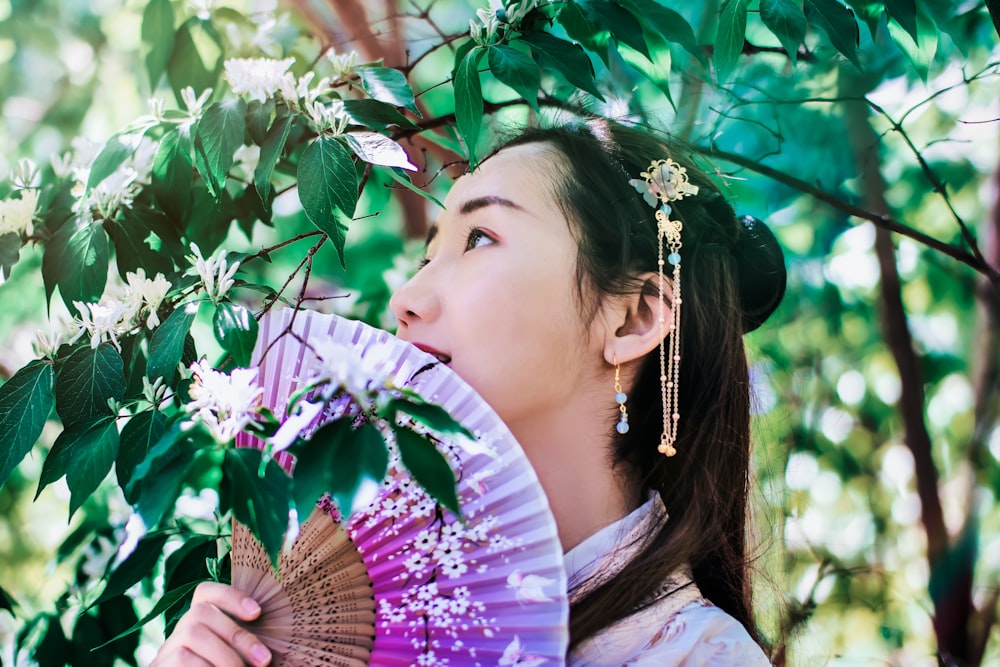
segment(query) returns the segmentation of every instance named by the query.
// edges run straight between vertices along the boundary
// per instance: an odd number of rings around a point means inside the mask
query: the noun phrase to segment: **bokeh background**
[[[768,325],[749,336],[755,391],[755,560],[757,607],[777,665],[840,665],[1000,664],[1000,630],[995,626],[1000,590],[1000,396],[1000,202],[1000,70],[996,18],[978,1],[804,2],[811,24],[793,60],[758,13],[771,2],[661,2],[686,18],[704,58],[672,42],[644,70],[626,57],[593,58],[604,99],[573,97],[565,82],[542,82],[553,98],[570,99],[595,113],[666,128],[690,142],[728,189],[739,213],[767,219],[786,250],[790,284],[785,300]],[[6,179],[23,157],[45,166],[71,149],[92,151],[146,110],[151,95],[178,104],[166,80],[152,89],[144,65],[143,0],[0,0],[0,177]],[[178,19],[204,13],[218,26],[226,56],[294,56],[305,64],[328,48],[399,67],[466,30],[481,3],[458,0],[231,0],[172,3]],[[34,619],[77,582],[81,568],[98,578],[119,546],[129,509],[112,483],[67,524],[68,490],[60,482],[34,497],[43,457],[59,429],[54,423],[0,491],[0,588],[17,602],[0,613],[0,663],[21,664],[28,658],[14,649]],[[348,238],[344,270],[329,245],[317,256],[308,290],[316,306],[391,327],[387,297],[412,271],[435,207],[420,198],[364,196]],[[41,278],[41,252],[29,243],[0,290],[0,382],[34,357],[30,341],[54,319],[67,316],[57,298],[48,307]],[[454,110],[448,78],[455,54],[437,47],[408,73],[428,120]],[[438,195],[447,189],[459,158],[453,134],[409,145],[424,170],[413,180]],[[483,81],[492,129],[536,119],[500,82]],[[744,48],[724,62],[715,50],[728,4],[750,8]],[[312,229],[292,191],[275,201],[276,225],[285,237]],[[279,237],[259,227],[250,236],[233,224],[222,245],[233,251],[256,250]],[[302,258],[293,249],[260,271],[260,281],[280,284]],[[190,496],[182,513],[210,520],[215,499]],[[857,46],[845,24],[823,24],[833,2],[857,25]],[[148,661],[163,625],[145,630],[138,662]],[[157,591],[140,589],[132,595],[143,613],[151,608]],[[211,351],[209,326],[197,323],[196,336]]]

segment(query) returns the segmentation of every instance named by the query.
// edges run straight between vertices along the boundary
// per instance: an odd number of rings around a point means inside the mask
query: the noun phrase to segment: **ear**
[[[640,284],[639,289],[626,295],[607,298],[602,308],[602,318],[606,325],[604,333],[604,355],[607,363],[624,363],[644,356],[659,346],[664,337],[670,333],[673,322],[673,313],[670,301],[671,281],[664,276],[663,297],[661,301],[658,273],[648,272],[636,277]],[[659,322],[662,314],[663,322]]]

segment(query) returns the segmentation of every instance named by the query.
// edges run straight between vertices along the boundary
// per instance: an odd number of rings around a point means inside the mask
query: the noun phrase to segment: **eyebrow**
[[[491,206],[499,206],[524,211],[523,207],[513,201],[503,197],[495,195],[489,195],[468,200],[462,203],[459,209],[459,215],[467,215],[477,210]],[[438,232],[438,226],[432,223],[428,230],[425,246],[430,244],[436,236]]]

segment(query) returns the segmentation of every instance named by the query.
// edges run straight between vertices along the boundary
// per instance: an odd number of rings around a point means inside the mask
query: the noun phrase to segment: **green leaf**
[[[407,428],[394,427],[393,431],[395,435],[398,448],[404,465],[418,483],[435,499],[456,514],[461,514],[456,491],[456,485],[454,473],[447,460],[428,439]]]
[[[263,453],[259,450],[250,446],[226,449],[223,465],[223,478],[220,484],[220,508],[224,511],[231,509],[235,519],[247,526],[265,549],[273,565],[277,564],[278,557],[288,525],[291,506],[291,480],[281,466],[273,458],[267,461],[263,475],[259,474]]]
[[[71,653],[71,646],[62,629],[59,616],[55,614],[45,614],[43,618],[47,623],[43,637],[33,652],[32,657],[39,667],[63,667],[67,662],[67,658]]]
[[[126,382],[122,357],[110,343],[101,343],[95,350],[88,346],[79,348],[60,365],[55,387],[56,409],[63,423],[68,426],[100,417],[115,415],[108,404],[109,400],[119,401],[125,396]]]
[[[205,179],[207,185],[214,198],[218,201],[225,184],[228,172],[232,166],[236,149],[242,146],[246,129],[246,102],[241,98],[212,104],[207,108],[197,126],[195,134],[195,155],[199,171]]]
[[[401,411],[434,430],[443,433],[459,433],[470,438],[474,438],[471,432],[454,419],[445,409],[438,405],[415,400],[401,399],[394,399],[388,408],[389,412]]]
[[[152,189],[157,204],[166,212],[178,220],[186,220],[190,206],[194,168],[192,153],[192,141],[189,125],[181,125],[165,134],[161,141],[154,158],[152,173]]]
[[[419,188],[412,183],[408,174],[404,171],[397,168],[389,168],[385,170],[390,176],[394,180],[402,185],[409,190],[417,194],[434,203],[439,207],[444,208],[443,203],[427,192]]]
[[[76,215],[70,222],[64,224],[46,247],[43,263],[43,274],[54,278],[67,309],[74,314],[78,313],[73,301],[98,302],[106,285],[109,261],[109,238],[102,225]]]
[[[380,431],[372,424],[366,423],[356,430],[352,429],[350,420],[342,419],[325,424],[296,452],[297,462],[294,472],[293,496],[296,509],[300,517],[307,517],[321,495],[329,492],[345,516],[350,513],[355,495],[364,480],[381,483],[388,467],[388,450]]]
[[[465,143],[471,169],[475,168],[477,162],[476,151],[484,110],[480,79],[478,69],[478,63],[483,53],[483,48],[477,47],[467,53],[457,68],[454,81],[454,89],[457,129]]]
[[[279,115],[275,119],[267,133],[261,146],[259,161],[254,172],[254,182],[256,190],[263,205],[268,206],[271,189],[271,178],[275,168],[282,154],[291,129],[293,117],[289,115]]]
[[[226,301],[217,305],[213,318],[213,329],[216,339],[224,350],[230,354],[237,366],[246,367],[250,365],[251,356],[257,339],[258,329],[258,322],[246,307]]]
[[[618,1],[643,23],[651,27],[653,32],[667,41],[678,44],[701,61],[705,61],[705,55],[699,44],[691,26],[684,17],[677,12],[661,5],[657,2],[644,2],[640,3],[633,0],[620,0]],[[646,36],[648,41],[650,35],[646,32]]]
[[[805,0],[805,15],[811,23],[823,29],[834,47],[860,69],[860,62],[858,58],[857,49],[860,39],[860,30],[853,11],[848,7],[835,0]]]
[[[134,149],[120,142],[115,135],[104,146],[93,162],[88,177],[87,190],[92,189],[116,171],[132,154]]]
[[[338,210],[348,221],[353,217],[358,197],[358,179],[351,153],[333,137],[320,136],[308,146],[303,153],[297,170],[299,199],[309,220],[333,241],[342,265],[344,265],[344,249],[348,227],[337,214]]]
[[[409,161],[409,157],[403,147],[388,136],[374,132],[352,132],[345,135],[348,144],[358,157],[371,164],[389,167],[396,167],[417,172],[418,168]]]
[[[621,6],[607,0],[578,0],[577,5],[585,17],[596,26],[609,32],[617,41],[626,44],[639,52],[649,60],[650,55],[640,22],[631,13]]]
[[[886,0],[885,5],[889,17],[895,20],[913,39],[916,44],[919,40],[916,0]]]
[[[136,468],[146,457],[152,445],[158,442],[167,429],[167,422],[164,414],[156,410],[147,410],[131,417],[121,432],[119,449],[116,461],[116,474],[119,486],[125,493],[126,500],[133,504],[136,500],[130,486]]]
[[[192,467],[200,447],[214,445],[214,441],[199,428],[183,429],[180,424],[173,424],[149,450],[146,456],[135,468],[130,482],[126,489],[126,496],[136,499],[134,503],[137,511],[147,526],[156,527],[173,507],[180,492],[185,478]]]
[[[119,437],[115,416],[105,416],[68,426],[57,438],[43,465],[36,498],[46,486],[65,475],[71,493],[69,512],[70,517],[93,493],[110,470],[118,451]]]
[[[173,269],[170,253],[166,252],[159,237],[141,222],[142,218],[132,209],[128,209],[122,218],[105,224],[106,230],[115,248],[117,270],[123,281],[128,272],[135,272],[141,267],[149,278],[159,273],[169,276]]]
[[[527,31],[521,34],[519,40],[529,45],[536,60],[542,66],[556,70],[571,84],[601,100],[604,99],[597,87],[592,62],[582,47],[577,44],[558,38],[544,32]]]
[[[247,112],[245,118],[247,133],[253,143],[259,146],[263,146],[271,120],[276,107],[275,100],[272,98],[263,103],[256,99],[250,100],[247,106]],[[287,112],[283,112],[283,115],[288,116]]]
[[[714,58],[719,81],[725,80],[735,67],[742,53],[745,40],[749,0],[726,0],[722,7],[717,34],[714,46]]]
[[[104,643],[94,648],[99,649],[135,632],[164,612],[168,611],[186,599],[199,584],[207,579],[191,582],[171,591],[166,592],[160,599],[149,613],[127,629]]]
[[[197,95],[209,88],[215,88],[223,68],[223,49],[220,37],[211,22],[192,17],[183,23],[176,32],[173,46],[167,65],[167,75],[178,101],[182,100],[180,92],[185,86],[191,86]]]
[[[362,67],[357,70],[362,88],[374,99],[398,107],[403,107],[409,110],[419,117],[421,115],[416,105],[413,91],[404,74],[396,69],[379,67]]]
[[[497,79],[511,88],[530,104],[534,110],[538,110],[538,94],[540,86],[540,72],[538,66],[530,57],[518,50],[507,45],[499,44],[490,46],[487,51],[490,70]]]
[[[418,129],[420,127],[401,114],[396,108],[389,104],[371,99],[362,99],[360,100],[344,100],[345,111],[351,119],[352,123],[365,126],[375,130],[382,130],[394,126],[404,129]]]
[[[937,48],[937,32],[920,34],[920,43],[914,42],[910,34],[906,32],[902,26],[894,21],[888,21],[887,29],[893,41],[908,59],[920,77],[926,82],[930,66],[934,59]]]
[[[141,32],[141,38],[144,45],[148,50],[146,54],[145,61],[151,90],[155,90],[159,81],[163,74],[169,60],[174,43],[174,18],[170,0],[152,0],[147,4],[143,14]]]
[[[0,234],[0,271],[2,271],[2,279],[5,280],[10,277],[11,272],[13,265],[17,263],[22,245],[20,235],[12,232]]]
[[[15,608],[20,606],[14,598],[4,589],[0,586],[0,610],[7,610],[13,617],[15,614]]]
[[[188,535],[183,543],[166,558],[164,566],[164,587],[170,589],[175,588],[190,582],[203,580],[207,573],[205,559],[217,553],[216,536],[211,534]]]
[[[44,360],[33,360],[20,369],[0,387],[0,463],[0,488],[4,485],[9,475],[27,454],[39,437],[54,403],[53,387],[54,373],[51,363]]]
[[[198,309],[197,303],[191,303],[177,307],[154,332],[150,344],[150,351],[146,374],[151,381],[162,376],[167,384],[172,383],[184,350],[185,339],[190,330]]]
[[[95,644],[115,635],[134,624],[138,619],[132,598],[124,596],[118,596],[99,605],[96,610],[78,616],[73,632],[73,665],[90,665],[94,667],[114,667],[118,662],[115,658],[119,658],[125,663],[137,667],[135,654],[139,644],[139,636],[131,636],[109,643],[98,649],[93,648]]]
[[[767,27],[779,40],[787,52],[792,64],[796,62],[798,49],[805,37],[808,24],[804,13],[800,5],[794,0],[760,0],[760,15],[762,20]]]
[[[114,569],[109,578],[106,585],[99,598],[87,608],[92,608],[112,598],[123,594],[135,584],[152,573],[157,562],[163,553],[163,549],[169,536],[167,532],[159,531],[146,534],[138,543],[132,553]]]

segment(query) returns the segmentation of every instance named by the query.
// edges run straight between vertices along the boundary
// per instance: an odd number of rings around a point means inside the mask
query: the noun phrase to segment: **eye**
[[[473,228],[469,231],[466,243],[466,251],[468,251],[486,244],[491,244],[495,242],[495,239],[479,228]]]
[[[422,269],[430,263],[430,258],[426,256],[421,258],[417,266],[417,271]]]

